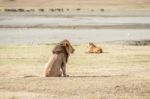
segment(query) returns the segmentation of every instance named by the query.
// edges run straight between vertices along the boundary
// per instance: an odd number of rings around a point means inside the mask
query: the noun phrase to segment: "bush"
[[[48,10],[54,12],[54,9],[50,9]]]
[[[24,9],[21,8],[17,10],[20,12],[24,12]]]
[[[67,8],[66,10],[68,11],[71,10]]]
[[[100,9],[100,11],[104,11],[104,9]]]
[[[82,9],[78,8],[75,10],[79,11]]]
[[[44,9],[40,8],[42,9],[39,9],[40,12],[44,12]]]
[[[15,9],[4,9],[4,11],[9,12],[17,12],[17,10]]]

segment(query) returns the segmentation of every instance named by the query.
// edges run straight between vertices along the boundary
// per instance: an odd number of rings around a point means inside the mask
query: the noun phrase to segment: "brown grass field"
[[[28,7],[39,8],[75,8],[92,9],[100,9],[102,8],[110,10],[150,10],[150,1],[148,0],[0,0],[0,7],[3,8],[17,8],[19,7],[24,8]]]
[[[150,46],[137,46],[121,45],[102,43],[99,45],[103,48],[104,52],[103,54],[86,54],[85,52],[86,48],[84,44],[78,45],[74,45],[76,52],[71,56],[67,65],[67,73],[71,76],[66,78],[65,77],[47,78],[42,77],[42,72],[45,64],[48,60],[51,54],[51,50],[54,45],[0,45],[0,99],[149,99],[150,97]]]

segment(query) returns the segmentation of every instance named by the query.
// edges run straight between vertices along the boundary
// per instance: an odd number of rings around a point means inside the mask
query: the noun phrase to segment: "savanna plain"
[[[70,56],[69,61],[67,65],[67,73],[71,76],[67,77],[54,77],[46,78],[42,77],[42,74],[45,63],[47,62],[51,54],[51,51],[54,46],[53,44],[25,45],[1,45],[0,48],[0,98],[3,99],[64,99],[98,99],[149,99],[150,97],[150,65],[150,46],[137,46],[114,44],[104,43],[100,43],[97,45],[102,47],[105,53],[99,54],[89,54],[85,53],[87,44],[73,45],[76,50],[74,54]]]
[[[150,46],[145,44],[140,46],[115,43],[102,42],[100,41],[129,40],[150,39],[150,17],[150,1],[148,0],[35,0],[12,0],[0,0],[0,73],[0,99],[150,99]],[[67,73],[70,77],[43,77],[43,72],[44,66],[50,58],[52,49],[57,41],[64,39],[64,38],[68,38],[75,49],[75,53],[70,56],[67,65]],[[89,54],[85,53],[87,48],[86,47],[89,41],[93,41],[105,51],[101,54]],[[18,12],[18,9],[27,10],[31,9],[35,12]],[[52,9],[56,10],[58,8],[63,8],[63,12],[55,11],[51,11]],[[4,12],[12,9],[17,12]],[[41,9],[45,9],[45,12],[41,12]]]

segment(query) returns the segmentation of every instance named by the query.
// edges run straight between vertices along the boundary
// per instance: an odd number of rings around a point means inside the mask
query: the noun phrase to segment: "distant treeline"
[[[4,9],[0,9],[0,11],[9,12],[58,12],[71,11],[80,11],[84,10],[80,8],[73,9],[65,8],[67,9],[63,8],[56,8],[46,9],[42,8],[36,9],[30,9],[16,8],[18,9],[14,8],[6,8]],[[102,11],[103,13],[104,9],[98,9],[98,11]],[[90,11],[92,12],[96,10],[92,9]]]

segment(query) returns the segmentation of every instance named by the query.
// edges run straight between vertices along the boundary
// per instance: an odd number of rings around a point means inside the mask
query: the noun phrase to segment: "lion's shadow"
[[[103,77],[101,78],[114,77],[125,77],[129,75],[87,75],[85,76],[68,76],[71,78],[100,78]]]
[[[127,77],[129,75],[125,75],[121,74],[122,75],[77,75],[66,77],[67,78],[102,78],[115,77]],[[35,77],[39,77],[41,76],[33,75],[26,75],[22,77],[26,78]],[[63,76],[62,75],[62,77],[63,77]],[[48,78],[49,78],[49,77],[48,76]]]
[[[107,76],[100,76],[96,75],[92,76],[93,75],[89,76],[68,76],[71,78],[93,78],[106,77],[112,77],[112,76],[107,75],[109,76],[105,75]]]
[[[98,54],[96,55],[103,54],[109,54],[111,52],[107,52],[99,53],[95,53],[83,52],[86,54]]]

